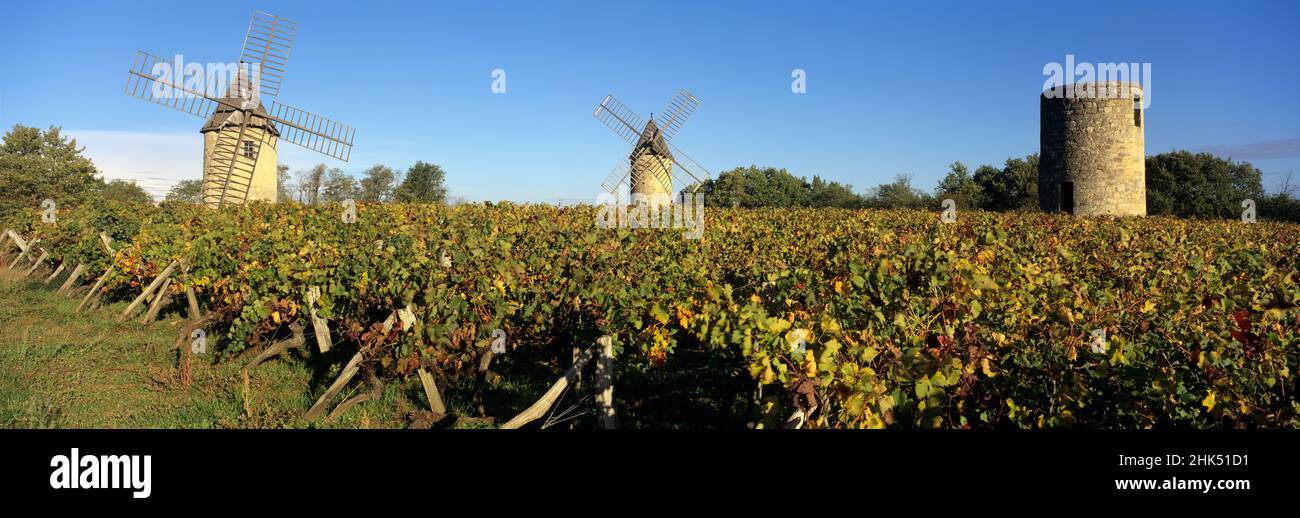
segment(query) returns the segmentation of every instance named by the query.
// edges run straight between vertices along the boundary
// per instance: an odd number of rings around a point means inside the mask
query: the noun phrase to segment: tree
[[[285,202],[293,199],[293,191],[296,187],[291,182],[291,176],[289,172],[289,166],[285,164],[277,164],[277,202]]]
[[[934,199],[929,195],[911,185],[911,175],[899,174],[892,183],[879,185],[871,190],[865,202],[866,206],[873,208],[896,208],[929,209],[934,205]]]
[[[983,209],[993,211],[1026,210],[1035,210],[1039,207],[1038,192],[1038,173],[1039,157],[1036,153],[1023,158],[1009,158],[1002,169],[985,165],[977,169],[974,175],[974,180],[980,187]]]
[[[138,205],[153,205],[153,198],[145,190],[133,182],[120,179],[114,179],[106,184],[102,189],[100,195],[104,199]]]
[[[862,198],[853,192],[851,186],[832,181],[828,182],[823,180],[818,176],[814,175],[808,198],[809,206],[820,207],[855,208],[862,206]]]
[[[445,172],[437,165],[418,161],[409,168],[403,181],[397,189],[396,196],[399,201],[425,203],[443,203],[448,192],[444,186]]]
[[[25,208],[36,208],[45,198],[54,199],[61,206],[74,205],[85,201],[104,186],[102,180],[96,178],[97,170],[91,161],[81,154],[85,148],[78,148],[75,139],[69,140],[61,134],[60,128],[53,126],[43,132],[36,128],[17,125],[3,137],[0,147],[0,217]]]
[[[935,197],[940,200],[950,198],[954,200],[960,208],[967,209],[981,208],[984,204],[984,199],[982,187],[971,175],[967,167],[959,161],[950,164],[950,171],[937,185],[935,191]]]
[[[165,197],[163,201],[172,202],[192,203],[198,204],[203,202],[202,197],[202,180],[194,179],[181,181],[174,185]]]
[[[720,173],[716,179],[705,180],[701,188],[707,206],[756,208],[757,207],[799,207],[808,205],[810,187],[804,179],[793,175],[783,168],[765,167],[761,168],[752,165],[748,167],[740,167]]]
[[[1214,218],[1238,218],[1242,210],[1241,202],[1246,199],[1260,200],[1265,196],[1262,184],[1262,172],[1247,162],[1235,162],[1206,153],[1193,153],[1184,150],[1159,154],[1146,158],[1147,213],[1154,215],[1173,215],[1183,217]]]
[[[299,201],[305,204],[314,204],[318,203],[323,180],[327,169],[326,165],[322,163],[315,166],[309,170],[297,172],[297,182],[296,180]]]
[[[343,200],[356,198],[358,189],[356,180],[337,168],[332,168],[327,173],[322,186],[321,194],[323,202],[342,202]]]
[[[359,183],[359,200],[369,202],[385,202],[393,199],[396,183],[396,174],[391,168],[381,165],[376,165],[363,172],[363,177]]]

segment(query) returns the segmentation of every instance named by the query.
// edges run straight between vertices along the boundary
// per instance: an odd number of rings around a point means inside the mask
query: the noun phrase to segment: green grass
[[[406,427],[409,413],[428,409],[417,380],[387,383],[381,399],[356,405],[333,421],[306,422],[302,416],[337,373],[337,366],[318,377],[310,366],[293,356],[268,360],[250,372],[246,402],[242,370],[249,356],[214,363],[212,357],[191,356],[191,383],[184,385],[180,365],[185,359],[173,346],[183,322],[181,314],[164,312],[154,324],[140,325],[138,316],[122,325],[113,320],[126,306],[122,303],[105,306],[87,315],[73,313],[80,297],[64,297],[53,292],[59,280],[48,285],[7,272],[0,272],[0,427],[13,428],[69,427],[74,428],[171,428]],[[335,404],[363,390],[355,384],[344,391]]]

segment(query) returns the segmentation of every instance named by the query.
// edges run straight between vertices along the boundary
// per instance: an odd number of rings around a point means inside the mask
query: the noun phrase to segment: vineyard
[[[661,427],[942,428],[1176,428],[1300,427],[1295,371],[1300,365],[1300,225],[1154,218],[1107,219],[1024,213],[963,212],[956,223],[944,224],[936,213],[903,210],[773,209],[708,209],[702,239],[684,239],[681,230],[597,229],[595,207],[471,204],[451,207],[411,204],[358,205],[354,222],[345,222],[343,206],[259,205],[223,211],[167,203],[149,210],[111,204],[62,210],[50,224],[38,208],[5,220],[4,267],[35,279],[30,289],[53,289],[77,301],[79,314],[111,311],[126,326],[154,326],[161,314],[183,319],[176,336],[176,368],[193,361],[244,364],[249,377],[265,362],[303,362],[319,372],[314,406],[301,408],[304,426],[375,404],[387,385],[422,386],[420,404],[439,414],[461,407],[499,424],[537,426],[516,416],[571,405],[590,410],[580,425]],[[483,402],[506,379],[528,379],[538,393],[494,416]],[[358,395],[334,402],[345,389]]]

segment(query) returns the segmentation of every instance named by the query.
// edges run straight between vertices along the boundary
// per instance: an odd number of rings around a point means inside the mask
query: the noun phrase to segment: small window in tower
[[[1141,101],[1141,97],[1135,96],[1134,101],[1134,122],[1136,127],[1141,128],[1142,126],[1142,116]]]
[[[243,145],[242,154],[247,158],[252,159],[256,159],[256,153],[255,144],[252,140],[243,141]]]

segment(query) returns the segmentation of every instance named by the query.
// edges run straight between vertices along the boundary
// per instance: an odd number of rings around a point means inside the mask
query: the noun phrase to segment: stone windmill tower
[[[653,116],[645,123],[631,110],[608,94],[592,115],[633,146],[627,159],[621,161],[601,185],[611,195],[618,195],[620,187],[627,183],[631,196],[645,195],[656,204],[671,204],[674,192],[695,192],[710,175],[704,168],[672,144],[672,139],[701,102],[686,90],[680,90],[658,121]]]
[[[629,157],[629,164],[631,169],[630,180],[630,190],[632,194],[663,195],[670,195],[672,191],[672,178],[666,173],[673,170],[674,158],[652,116],[641,134]]]
[[[205,204],[217,208],[256,200],[277,201],[277,143],[283,140],[343,161],[349,159],[355,132],[352,127],[276,101],[267,109],[262,103],[263,97],[278,96],[297,27],[296,23],[256,10],[252,15],[237,68],[232,66],[233,78],[222,94],[212,91],[216,85],[197,88],[178,74],[168,73],[168,61],[140,50],[129,72],[126,88],[127,94],[206,119],[200,131],[204,136],[204,164],[202,196]]]
[[[1043,92],[1040,98],[1040,130],[1039,199],[1041,209],[1048,212],[1062,212],[1083,215],[1146,216],[1143,92],[1139,84],[1123,81],[1108,81],[1058,86]]]
[[[263,105],[259,101],[248,110],[235,109],[243,98],[238,94],[230,96],[229,92],[237,92],[241,84],[247,84],[240,74],[228,90],[228,94],[216,108],[200,130],[204,137],[202,196],[204,200],[219,200],[235,197],[229,190],[242,178],[247,181],[245,201],[260,200],[274,202],[278,200],[277,162],[277,144],[280,132],[271,121]],[[226,174],[233,165],[237,170],[235,175]]]

